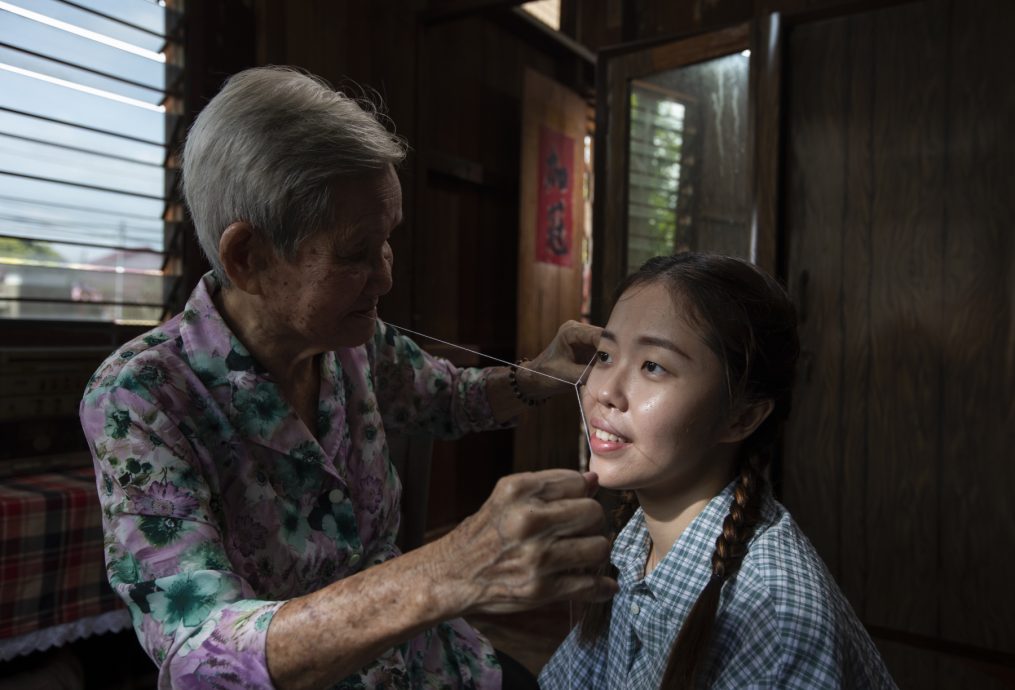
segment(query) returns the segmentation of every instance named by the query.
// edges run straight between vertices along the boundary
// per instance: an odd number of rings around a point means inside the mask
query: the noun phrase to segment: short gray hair
[[[188,134],[183,155],[183,191],[202,248],[220,281],[228,283],[217,251],[224,228],[236,221],[247,221],[284,256],[291,259],[302,241],[337,221],[336,181],[380,171],[389,164],[398,165],[406,155],[406,142],[388,130],[379,105],[338,92],[323,80],[289,67],[261,67],[240,72],[228,79],[222,89],[199,114]]]

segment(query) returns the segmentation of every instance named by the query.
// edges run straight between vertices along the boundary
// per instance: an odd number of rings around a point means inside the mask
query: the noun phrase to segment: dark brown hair
[[[669,287],[675,303],[689,310],[687,316],[722,364],[725,373],[726,409],[732,412],[754,403],[772,399],[775,409],[741,445],[734,497],[712,555],[711,576],[685,620],[672,647],[661,686],[664,690],[693,687],[706,657],[723,584],[737,574],[758,522],[765,478],[786,415],[799,348],[795,310],[784,290],[773,278],[744,260],[714,254],[691,252],[650,259],[616,289],[615,301],[632,287],[661,282]],[[609,623],[610,603],[590,605],[581,623],[580,639],[588,644],[604,633]],[[618,531],[638,507],[633,494],[626,491],[614,516]]]

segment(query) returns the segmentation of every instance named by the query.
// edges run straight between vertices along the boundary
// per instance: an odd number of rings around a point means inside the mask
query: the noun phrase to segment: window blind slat
[[[16,109],[49,118],[63,119],[73,112],[81,124],[95,128],[108,129],[113,122],[124,133],[131,136],[163,142],[165,117],[163,113],[154,112],[99,96],[74,90],[22,75],[5,71],[0,65],[0,106]]]
[[[122,76],[126,70],[110,70],[107,65],[97,61],[89,64],[74,61],[74,54],[51,57],[22,42],[8,40],[0,44],[0,62],[30,72],[38,80],[51,82],[55,80],[106,93],[121,100],[129,99],[157,107],[163,100],[163,85],[150,85],[145,79],[132,79]],[[165,72],[162,65],[153,65],[158,72]]]
[[[124,26],[137,32],[159,39],[164,42],[166,38],[164,16],[153,22],[148,26],[142,25],[129,20],[112,15],[90,6],[70,0],[56,0],[62,4],[101,18],[110,22]],[[131,38],[120,37],[124,40],[136,40],[138,45],[143,45],[144,37],[135,35]],[[163,8],[163,12],[168,11]]]
[[[29,136],[4,131],[0,127],[0,138],[8,138],[41,146],[95,156],[100,159],[106,159],[153,167],[162,168],[160,162],[147,161],[113,153],[94,150],[67,144],[63,144]]]
[[[142,145],[149,148],[145,149],[150,152],[154,149],[158,154],[157,158],[161,159],[164,155],[164,145],[159,141],[131,136],[124,133],[86,125],[82,123],[38,114],[0,105],[0,117],[7,115],[14,116],[31,122],[21,124],[29,128],[24,131],[36,131],[39,122],[66,128],[71,132],[69,136],[75,140],[85,132]],[[6,131],[20,131],[20,125],[5,125]],[[46,132],[51,135],[59,129],[51,129]],[[143,150],[138,148],[133,150]]]
[[[68,26],[64,33],[74,35],[73,31],[92,32],[100,39],[109,39],[114,42],[122,42],[149,51],[157,52],[166,41],[165,26],[165,13],[160,17],[154,16],[148,21],[134,22],[89,6],[89,2],[81,0],[68,1],[60,0],[0,0],[0,10],[26,18],[34,16],[35,23],[45,26],[47,21],[53,24]],[[106,4],[128,8],[131,4],[142,5],[144,3],[121,2]]]
[[[29,69],[36,69],[45,74],[88,84],[111,91],[157,104],[161,102],[166,92],[161,84],[157,86],[134,80],[100,69],[75,63],[52,55],[45,55],[37,52],[28,47],[11,43],[0,42],[1,53],[8,56],[24,55],[32,60],[9,59],[10,64],[18,64]],[[82,73],[86,73],[87,79],[81,79]]]

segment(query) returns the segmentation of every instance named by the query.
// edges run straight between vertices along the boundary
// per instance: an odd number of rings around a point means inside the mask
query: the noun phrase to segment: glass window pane
[[[107,320],[156,320],[160,317],[163,295],[162,256],[156,253],[109,250],[102,252],[78,246],[60,246],[46,243],[0,237],[0,318],[43,318]],[[86,261],[79,262],[69,259],[76,254]]]
[[[656,74],[630,83],[628,199],[628,271],[634,271],[651,256],[695,249],[709,250],[751,259],[751,217],[747,151],[747,123],[749,60],[747,53],[731,55]]]
[[[166,83],[165,47],[167,22],[179,19],[158,3],[139,0],[3,0],[0,9],[0,318],[36,318],[157,321],[162,316],[163,274],[166,115],[163,106]]]
[[[125,2],[121,0],[75,0],[76,7],[61,0],[6,0],[12,5],[118,40],[155,52],[160,51],[165,42],[165,18],[168,11],[154,2]]]

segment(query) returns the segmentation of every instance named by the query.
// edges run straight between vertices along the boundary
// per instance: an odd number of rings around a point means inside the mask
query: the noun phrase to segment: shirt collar
[[[686,587],[696,590],[703,588],[711,573],[711,559],[715,544],[733,499],[736,480],[729,483],[719,494],[712,498],[679,537],[665,556],[648,577],[644,577],[645,565],[651,543],[642,508],[638,509],[615,540],[611,554],[611,560],[618,570],[618,583],[623,590],[642,583],[656,595],[664,587],[671,589],[666,583],[678,578],[684,581]]]
[[[184,352],[190,366],[201,380],[211,396],[227,414],[233,427],[239,430],[247,440],[283,452],[288,452],[298,439],[293,439],[294,428],[302,428],[293,409],[284,399],[267,371],[235,336],[215,305],[214,296],[222,287],[212,272],[208,272],[201,279],[191,294],[180,317],[180,332]],[[328,353],[320,364],[325,377],[336,378],[334,353]],[[317,446],[317,441],[308,432],[303,440]],[[328,380],[329,390],[334,387],[334,381]]]

